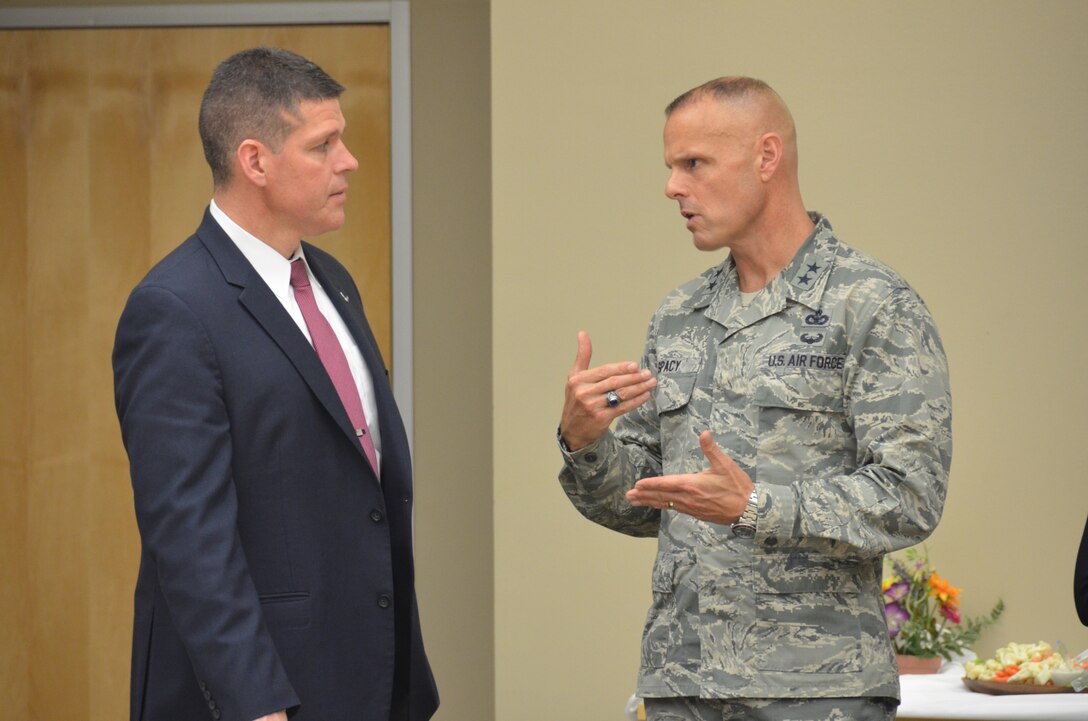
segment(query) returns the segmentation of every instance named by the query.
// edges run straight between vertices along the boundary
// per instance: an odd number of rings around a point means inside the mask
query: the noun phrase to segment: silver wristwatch
[[[743,538],[751,538],[755,535],[756,529],[758,502],[758,492],[754,487],[748,500],[745,508],[738,520],[732,524],[732,531],[735,536]]]

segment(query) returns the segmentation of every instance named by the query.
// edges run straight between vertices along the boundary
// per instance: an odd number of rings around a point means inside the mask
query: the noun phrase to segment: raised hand
[[[650,392],[658,383],[647,368],[640,370],[634,362],[620,362],[589,368],[593,345],[587,332],[578,333],[578,351],[566,385],[565,399],[559,431],[570,450],[576,450],[592,443],[603,435],[614,419],[644,404],[650,397]],[[609,392],[616,394],[610,401]]]

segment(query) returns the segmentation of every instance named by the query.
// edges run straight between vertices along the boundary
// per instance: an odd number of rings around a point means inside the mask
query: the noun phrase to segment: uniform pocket
[[[856,460],[856,440],[844,407],[841,374],[818,372],[778,374],[773,371],[760,375],[753,389],[753,403],[758,413],[757,462],[757,481],[788,484],[805,478],[839,474],[851,469]]]
[[[690,471],[696,469],[684,467],[684,453],[688,450],[685,445],[694,427],[706,427],[705,419],[699,419],[692,401],[698,373],[659,373],[657,388],[653,391],[658,414],[659,435],[662,440],[662,474],[668,474]],[[703,404],[703,414],[707,405]]]
[[[753,587],[755,591],[756,621],[746,640],[753,665],[760,670],[799,673],[839,673],[860,671],[861,630],[859,593],[861,585],[857,569],[853,563],[816,554],[790,553],[759,556],[753,562]]]
[[[694,644],[696,659],[698,655],[698,637],[692,621],[698,610],[698,595],[694,581],[695,556],[690,550],[661,554],[655,563],[651,579],[652,601],[643,636],[642,654],[643,664],[651,668],[662,668],[671,658],[682,658],[681,650],[684,646]]]
[[[663,373],[658,375],[658,385],[654,391],[658,414],[665,414],[679,409],[686,406],[690,401],[698,373]]]
[[[772,369],[760,375],[756,381],[752,400],[759,407],[788,409],[800,411],[835,413],[844,413],[842,376],[839,372],[817,371],[778,373]]]

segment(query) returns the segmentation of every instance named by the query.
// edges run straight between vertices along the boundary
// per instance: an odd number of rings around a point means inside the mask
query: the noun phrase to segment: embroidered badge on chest
[[[803,321],[803,326],[807,328],[821,328],[827,325],[830,319],[828,315],[824,314],[820,308],[804,316]]]
[[[808,353],[790,352],[788,353],[773,353],[767,356],[766,364],[767,368],[784,369],[804,369],[834,371],[840,371],[844,369],[846,355],[835,355],[819,353]]]
[[[658,359],[656,367],[657,373],[664,373],[668,374],[679,373],[694,373],[698,371],[699,367],[699,360],[689,357],[665,357]]]

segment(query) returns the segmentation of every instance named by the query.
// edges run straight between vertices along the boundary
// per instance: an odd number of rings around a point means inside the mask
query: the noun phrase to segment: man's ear
[[[268,153],[267,148],[259,141],[252,139],[245,139],[239,144],[236,154],[241,174],[257,187],[264,187],[267,183],[265,163]]]
[[[772,177],[783,160],[784,146],[782,139],[777,133],[765,133],[760,140],[760,172],[762,180],[766,182]]]

